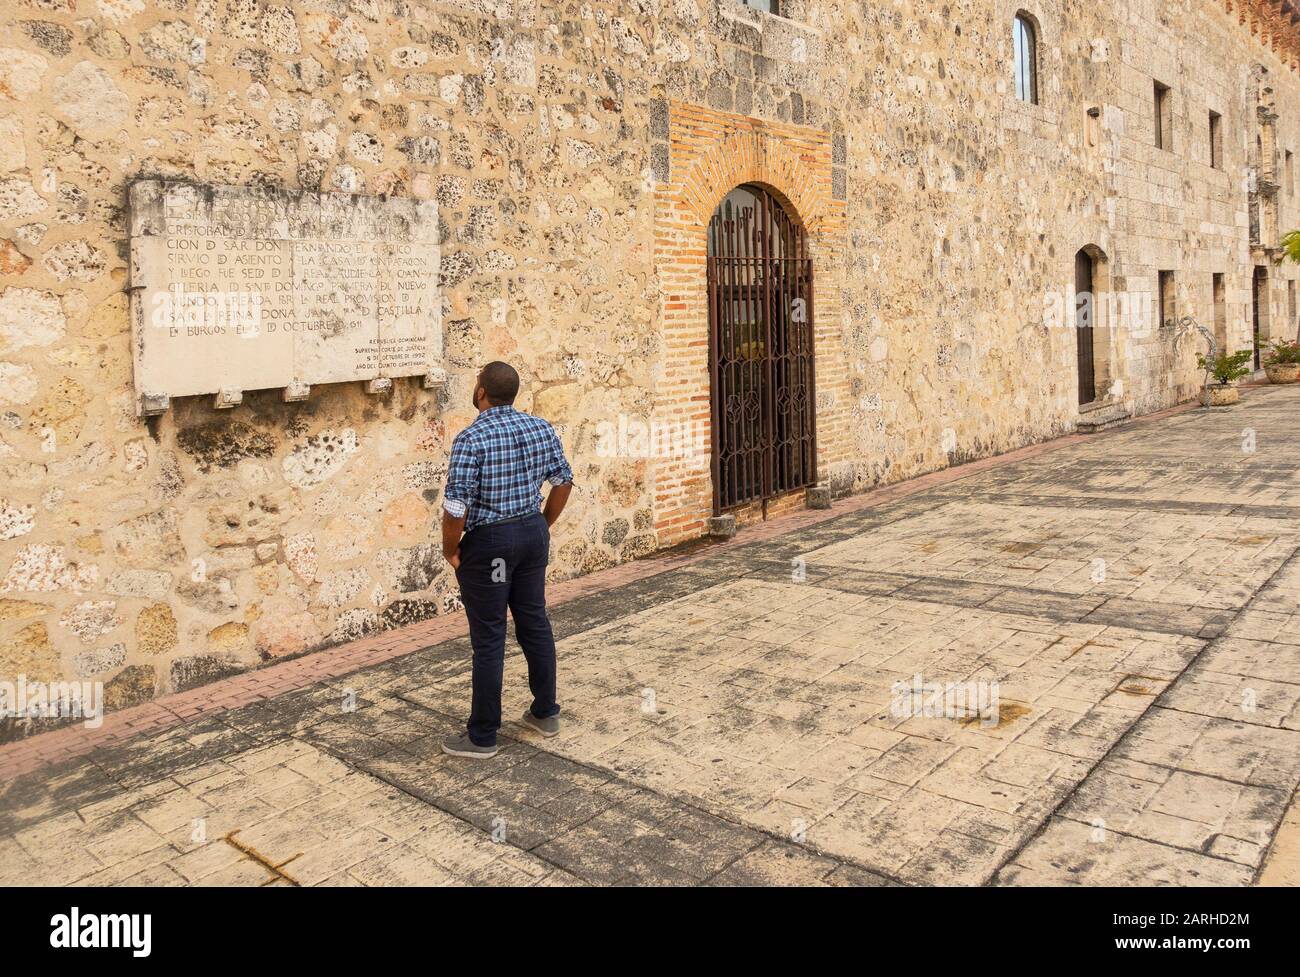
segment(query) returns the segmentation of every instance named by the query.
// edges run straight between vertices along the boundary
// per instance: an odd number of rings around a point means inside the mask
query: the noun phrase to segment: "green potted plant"
[[[1239,402],[1239,392],[1236,381],[1252,372],[1247,364],[1253,356],[1252,350],[1241,350],[1231,354],[1220,354],[1211,359],[1202,354],[1198,354],[1198,365],[1206,374],[1206,380],[1202,394],[1202,403],[1207,407],[1227,406]]]
[[[1280,241],[1285,257],[1293,262],[1300,263],[1300,229],[1296,229],[1288,232],[1282,236]]]
[[[1270,350],[1264,362],[1264,368],[1270,383],[1292,383],[1300,379],[1300,342],[1283,340],[1270,344]]]

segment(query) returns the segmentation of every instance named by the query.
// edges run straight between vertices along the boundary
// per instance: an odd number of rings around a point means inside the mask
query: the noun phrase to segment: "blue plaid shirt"
[[[570,483],[574,479],[560,440],[548,421],[516,410],[509,404],[483,410],[471,425],[457,435],[453,442],[443,506],[454,519],[466,515],[466,532],[482,525],[540,511],[542,499],[540,489],[543,480],[557,485]]]

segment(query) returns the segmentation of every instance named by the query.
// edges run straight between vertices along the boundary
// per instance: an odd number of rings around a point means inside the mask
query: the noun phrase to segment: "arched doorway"
[[[1095,345],[1095,329],[1098,304],[1096,293],[1096,269],[1093,255],[1085,248],[1076,252],[1075,267],[1075,320],[1077,347],[1078,400],[1079,405],[1091,404],[1097,397]]]
[[[714,507],[716,513],[816,484],[812,263],[804,228],[771,192],[756,184],[744,184],[731,190],[716,209],[707,232],[707,269],[709,304]]]

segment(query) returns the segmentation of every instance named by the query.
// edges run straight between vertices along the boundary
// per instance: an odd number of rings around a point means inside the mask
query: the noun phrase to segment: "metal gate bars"
[[[729,193],[713,216],[708,229],[707,256],[712,402],[714,513],[815,484],[816,474],[812,266],[804,230],[769,192],[756,185],[742,185]]]

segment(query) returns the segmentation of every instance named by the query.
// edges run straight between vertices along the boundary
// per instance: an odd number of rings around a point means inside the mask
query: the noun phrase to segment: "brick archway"
[[[827,218],[829,187],[819,187],[808,161],[797,156],[782,138],[765,130],[752,128],[735,132],[696,159],[682,180],[681,202],[690,207],[699,226],[705,226],[726,194],[737,186],[747,183],[757,183],[772,192],[790,212],[800,220],[814,238]]]
[[[771,191],[806,227],[819,290],[812,321],[818,364],[818,458],[820,470],[847,459],[847,412],[834,409],[847,398],[847,369],[840,348],[838,256],[843,248],[844,204],[835,194],[833,139],[827,132],[722,113],[684,103],[670,102],[668,123],[670,172],[655,190],[655,258],[661,293],[662,350],[655,391],[653,420],[671,431],[690,431],[693,436],[673,442],[690,445],[691,451],[658,452],[649,465],[654,486],[655,528],[660,546],[700,536],[712,511],[709,346],[706,270],[706,228],[721,200],[736,186],[753,182]],[[802,493],[776,502],[776,508],[801,506]]]

